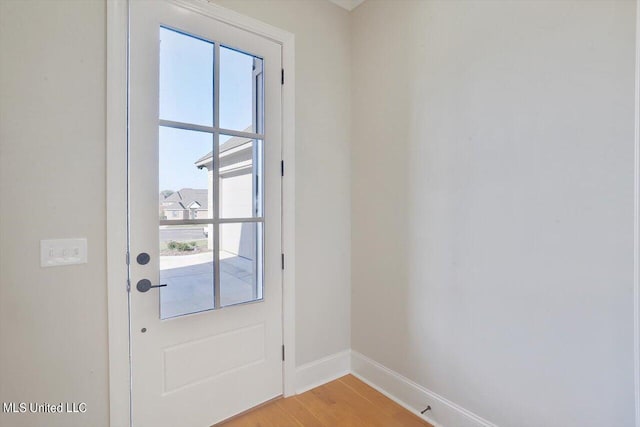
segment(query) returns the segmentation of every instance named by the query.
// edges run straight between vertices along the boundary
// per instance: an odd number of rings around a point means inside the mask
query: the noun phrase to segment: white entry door
[[[130,5],[129,100],[129,222],[132,397],[132,422],[134,427],[206,427],[282,394],[282,284],[281,253],[281,45],[218,20],[208,14],[206,2],[132,0]]]

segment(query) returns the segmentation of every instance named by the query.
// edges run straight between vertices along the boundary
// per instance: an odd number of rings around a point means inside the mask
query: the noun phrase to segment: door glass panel
[[[220,282],[221,306],[225,306],[262,299],[262,223],[246,223],[226,223],[220,224]]]
[[[225,47],[220,47],[220,128],[257,133],[263,133],[262,125],[263,121],[262,115],[263,105],[263,59]]]
[[[213,225],[172,225],[170,226],[160,226],[159,232],[160,240],[160,283],[168,286],[160,288],[160,318],[164,319],[211,309],[215,308],[214,293]]]
[[[160,283],[168,286],[160,288],[160,315],[162,319],[214,308],[213,225],[203,224],[165,225],[159,227],[160,273]],[[206,220],[212,218],[212,174],[210,170],[213,135],[208,133],[171,128],[160,126],[159,131],[159,220],[170,220],[178,223],[182,220]]]
[[[160,119],[203,125],[213,126],[213,82],[214,44],[176,31],[160,27],[160,64],[159,107]]]
[[[160,126],[159,131],[159,214],[161,220],[207,219],[212,217],[212,206],[210,202],[212,198],[212,162],[213,136],[209,133],[171,128]]]
[[[219,196],[220,218],[248,218],[262,215],[262,141],[239,137],[231,137],[220,135]]]
[[[263,141],[229,134],[239,131],[250,133],[263,133],[264,114],[263,103],[263,61],[258,57],[214,44],[170,29],[160,28],[160,77],[158,161],[160,283],[168,286],[160,288],[160,317],[163,319],[263,299]],[[214,60],[219,60],[219,80],[214,78]],[[214,123],[214,111],[219,111],[219,121]],[[213,127],[204,132],[201,125]],[[256,222],[241,222],[244,218]]]

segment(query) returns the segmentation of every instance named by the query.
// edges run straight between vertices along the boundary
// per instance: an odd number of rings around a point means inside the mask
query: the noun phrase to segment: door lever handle
[[[139,292],[143,292],[143,293],[148,291],[152,288],[166,287],[167,285],[168,284],[152,285],[150,280],[146,279],[142,279],[137,282],[137,283],[136,287]]]

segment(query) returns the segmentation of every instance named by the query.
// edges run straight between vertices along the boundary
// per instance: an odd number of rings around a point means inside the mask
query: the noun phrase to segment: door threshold
[[[225,423],[229,422],[247,414],[248,413],[270,404],[276,401],[283,399],[283,395],[279,395],[248,409],[230,417],[211,426],[211,427],[215,427],[220,426]]]

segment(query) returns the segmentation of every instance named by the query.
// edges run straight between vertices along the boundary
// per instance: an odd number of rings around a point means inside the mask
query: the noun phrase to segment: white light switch
[[[48,267],[87,263],[87,238],[79,238],[77,239],[61,239],[41,240],[41,267]]]

